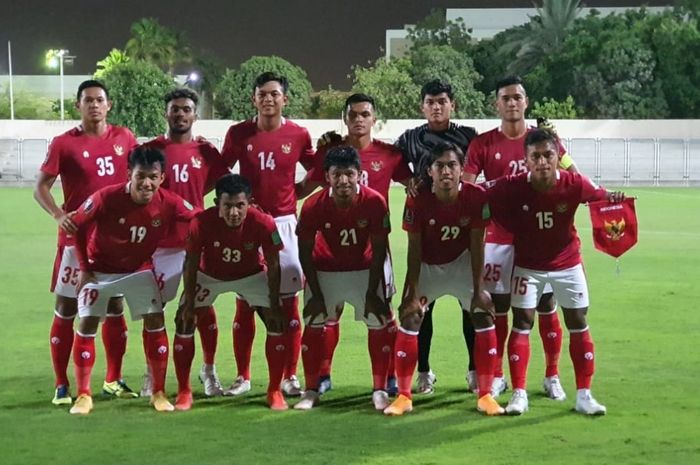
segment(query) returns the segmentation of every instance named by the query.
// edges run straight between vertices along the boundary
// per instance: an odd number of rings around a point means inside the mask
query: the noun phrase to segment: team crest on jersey
[[[494,156],[494,157],[496,160],[500,160],[502,156],[500,153],[501,152],[497,152]]]
[[[89,197],[85,202],[83,207],[83,211],[86,213],[87,213],[92,210],[93,206],[93,201],[91,197]]]
[[[281,145],[281,149],[284,154],[290,154],[292,150],[292,144],[290,143],[286,143],[288,144],[283,144]]]
[[[357,221],[357,224],[359,228],[364,228],[368,226],[369,222],[367,219],[361,219]]]
[[[191,161],[193,168],[200,169],[202,165],[202,161],[200,158],[193,156],[191,157]]]
[[[113,147],[114,151],[117,156],[121,156],[124,154],[124,150],[122,146],[117,144],[114,144]]]
[[[375,161],[371,162],[371,169],[376,172],[379,172],[383,167],[383,162],[381,161]]]
[[[606,233],[607,238],[613,241],[617,241],[621,239],[625,234],[625,226],[626,226],[624,218],[619,220],[605,221],[604,226]]]
[[[84,153],[82,154],[84,158],[89,158],[90,156],[89,152],[86,150],[82,152]]]
[[[220,243],[219,241],[215,241],[213,244],[214,247],[216,248],[220,247]]]
[[[468,217],[461,217],[460,219],[459,217],[458,223],[460,226],[461,227],[466,227],[470,222],[470,218]]]
[[[563,213],[567,211],[568,209],[568,205],[565,203],[561,203],[556,206],[556,211],[559,213]]]
[[[161,224],[161,219],[159,218],[154,218],[151,223],[153,227],[159,227]]]
[[[244,249],[250,251],[248,250],[253,250],[254,246],[254,243],[252,242],[247,242],[245,243],[244,244]]]

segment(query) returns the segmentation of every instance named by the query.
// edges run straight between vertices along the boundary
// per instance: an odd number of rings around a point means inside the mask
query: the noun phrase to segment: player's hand
[[[556,128],[551,121],[547,120],[549,119],[545,117],[539,117],[536,119],[537,123],[537,128],[546,130],[554,134],[555,135],[557,135],[557,131]]]
[[[185,302],[182,306],[178,307],[175,317],[175,324],[182,324],[182,327],[189,328],[193,326],[195,321],[195,312],[194,305],[191,303]]]
[[[424,312],[426,302],[421,301],[421,299],[415,298],[407,298],[402,301],[399,307],[399,311],[400,319],[402,320],[407,317],[414,316],[422,317]]]
[[[323,297],[312,296],[304,308],[303,313],[304,320],[307,321],[306,325],[312,325],[315,321],[320,315],[320,322],[325,322],[328,316],[325,303]]]
[[[418,195],[419,191],[423,184],[422,179],[418,178],[410,178],[408,185],[405,189],[406,194],[411,197],[415,197]]]
[[[81,270],[78,276],[78,283],[76,289],[78,294],[86,284],[91,283],[97,283],[97,280],[93,272],[89,271],[85,271]]]
[[[78,212],[73,211],[68,213],[63,213],[55,218],[56,221],[60,229],[69,234],[74,234],[77,232],[77,228],[76,224],[72,221],[72,217]]]
[[[620,191],[615,191],[613,192],[608,192],[608,193],[607,197],[610,202],[614,203],[618,203],[623,201],[626,197],[624,192]]]
[[[483,290],[478,290],[480,291],[475,292],[472,298],[470,307],[470,311],[473,315],[476,309],[483,310],[493,318],[495,318],[495,308],[493,302],[489,293]]]
[[[318,140],[316,145],[316,149],[318,150],[323,147],[327,145],[334,144],[332,145],[338,144],[342,142],[342,136],[335,131],[328,131],[322,135]]]
[[[370,314],[375,316],[383,327],[390,317],[390,310],[388,304],[374,292],[367,292],[366,296],[364,314],[366,320]]]

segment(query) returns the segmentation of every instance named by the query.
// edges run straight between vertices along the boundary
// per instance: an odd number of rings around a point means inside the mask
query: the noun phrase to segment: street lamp
[[[46,62],[49,67],[54,68],[59,67],[60,83],[60,110],[61,120],[64,120],[65,116],[64,107],[64,62],[71,65],[76,57],[70,54],[69,50],[61,49],[51,49],[46,54]]]

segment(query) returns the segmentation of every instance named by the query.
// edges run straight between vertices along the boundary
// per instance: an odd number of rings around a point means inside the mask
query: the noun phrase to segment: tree
[[[103,80],[109,90],[113,106],[108,118],[111,123],[128,127],[139,136],[152,137],[165,132],[166,126],[163,116],[164,112],[164,97],[175,85],[173,78],[165,73],[154,64],[138,60],[132,60],[128,62],[116,64],[104,73]]]
[[[289,102],[284,113],[291,118],[304,118],[308,116],[311,105],[311,96],[312,89],[306,73],[303,69],[277,56],[255,56],[242,63],[238,69],[228,70],[216,89],[215,109],[222,118],[237,120],[247,119],[255,115],[256,111],[251,102],[255,78],[265,72],[274,72],[286,77],[290,83],[288,92]]]
[[[530,111],[530,118],[537,118],[542,117],[550,119],[575,119],[577,115],[574,99],[570,96],[569,96],[563,101],[558,101],[546,97],[540,102],[535,102]]]
[[[353,67],[353,91],[367,94],[373,97],[377,104],[377,113],[380,119],[408,119],[420,117],[419,106],[420,87],[416,85],[409,73],[411,62],[407,59],[399,59],[388,62],[382,57],[368,67],[357,66]]]
[[[460,52],[466,52],[470,50],[473,40],[461,17],[456,21],[447,20],[444,9],[432,9],[430,14],[416,24],[416,26],[408,28],[408,38],[411,43],[411,51],[427,45],[447,45]]]
[[[340,118],[344,108],[343,108],[345,101],[352,93],[333,89],[330,85],[328,88],[320,91],[313,97],[312,102],[311,114],[313,118],[324,119],[336,119]]]
[[[105,72],[115,65],[122,63],[128,62],[130,58],[126,55],[124,51],[114,48],[110,52],[105,58],[101,60],[96,63],[97,69],[94,74],[95,79],[102,79]]]
[[[52,109],[53,103],[50,98],[41,96],[22,90],[15,89],[13,93],[14,101],[14,113],[16,119],[50,120],[59,119],[58,112],[54,113]],[[0,99],[0,119],[10,119],[11,115],[9,100],[9,85],[3,89]]]
[[[457,107],[454,115],[458,118],[481,118],[486,116],[484,94],[475,89],[475,84],[481,80],[481,76],[475,71],[472,59],[464,53],[460,53],[449,45],[426,45],[412,50],[409,56],[411,65],[410,72],[413,82],[419,87],[430,80],[437,79],[449,82],[452,86]]]
[[[191,51],[187,37],[183,33],[161,25],[156,18],[143,18],[132,24],[131,29],[132,36],[125,45],[126,54],[132,58],[150,62],[173,74],[175,66],[180,63],[189,63],[191,59]]]

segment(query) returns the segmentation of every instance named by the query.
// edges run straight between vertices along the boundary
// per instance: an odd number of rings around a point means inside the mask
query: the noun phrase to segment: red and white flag
[[[594,245],[597,249],[614,257],[619,257],[636,244],[638,237],[638,224],[636,214],[634,198],[626,198],[623,202],[613,203],[606,200],[589,203],[593,234]]]

